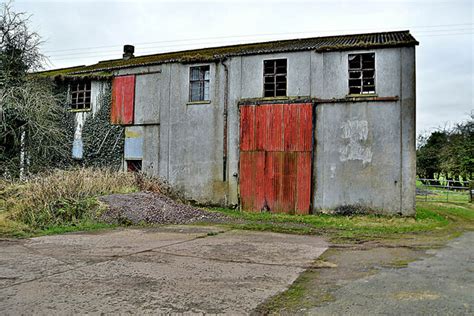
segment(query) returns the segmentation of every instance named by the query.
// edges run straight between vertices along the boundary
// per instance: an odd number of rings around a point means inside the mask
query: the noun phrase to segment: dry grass
[[[4,220],[15,220],[35,228],[43,228],[51,225],[68,223],[80,220],[89,213],[98,209],[99,204],[94,197],[114,193],[126,193],[138,190],[136,176],[130,173],[112,171],[107,169],[79,168],[70,170],[56,170],[38,175],[24,181],[9,182],[4,180],[0,181],[0,207],[7,215],[3,215]]]

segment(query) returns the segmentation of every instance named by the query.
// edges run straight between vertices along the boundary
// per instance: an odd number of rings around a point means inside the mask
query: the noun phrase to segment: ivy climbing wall
[[[122,163],[124,143],[124,127],[110,124],[111,106],[111,84],[107,81],[92,81],[92,96],[91,109],[88,111],[67,111],[64,120],[64,130],[67,136],[70,155],[59,162],[57,167],[79,166],[90,167],[106,167],[118,170],[122,168]],[[63,96],[64,105],[69,109],[69,104],[67,96],[68,83],[59,83],[57,89]]]

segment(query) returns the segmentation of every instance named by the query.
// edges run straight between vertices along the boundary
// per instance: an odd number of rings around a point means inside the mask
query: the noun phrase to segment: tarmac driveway
[[[180,226],[169,226],[160,228],[138,229],[123,229],[101,232],[68,234],[20,240],[0,241],[0,314],[69,314],[132,313],[137,314],[178,312],[247,314],[267,298],[285,289],[328,248],[326,242],[319,237],[230,230],[226,231],[216,227]]]

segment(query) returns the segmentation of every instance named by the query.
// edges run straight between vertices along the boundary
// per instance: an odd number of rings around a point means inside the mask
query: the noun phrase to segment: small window
[[[287,59],[278,59],[276,60],[264,60],[264,97],[268,97],[287,96]]]
[[[375,94],[375,53],[364,53],[362,54],[349,54],[348,58],[349,72],[349,94]]]
[[[189,100],[190,102],[203,101],[210,101],[209,94],[210,70],[210,66],[206,65],[208,66],[204,66],[192,67],[190,69],[190,95]]]
[[[81,81],[82,82],[74,82],[70,84],[71,92],[71,110],[90,110],[91,106],[91,82],[89,81],[85,82]]]

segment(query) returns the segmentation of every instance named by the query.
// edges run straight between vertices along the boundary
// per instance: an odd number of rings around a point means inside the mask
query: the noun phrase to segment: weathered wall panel
[[[308,52],[295,52],[272,54],[249,56],[242,57],[241,74],[241,98],[254,98],[263,97],[263,60],[272,59],[286,58],[288,67],[287,82],[287,91],[289,96],[307,96],[311,94],[310,88],[311,86],[311,69],[310,65],[312,52],[306,51]]]
[[[142,127],[144,131],[143,146],[143,155],[142,170],[147,174],[158,177],[159,175],[160,154],[159,150],[160,146],[160,125],[147,125]]]
[[[314,210],[329,209],[347,205],[362,206],[382,213],[410,215],[414,214],[415,196],[414,182],[415,176],[414,164],[416,160],[414,136],[415,132],[414,67],[414,48],[389,48],[376,50],[364,50],[356,52],[376,52],[376,94],[381,97],[400,97],[402,101],[384,102],[347,102],[319,104],[316,108],[316,128],[315,133],[316,145],[313,170],[315,186],[313,205]],[[323,71],[320,79],[323,84],[321,99],[343,98],[348,94],[347,75],[347,56],[354,51],[318,54],[323,61],[314,66],[320,68],[322,63]],[[404,97],[403,86],[407,87],[409,98]],[[401,58],[405,55],[410,55],[405,61]]]
[[[136,78],[134,116],[134,124],[158,124],[160,121],[159,115],[160,111],[160,94],[161,90],[159,86],[160,82],[161,73],[153,73],[151,74],[145,74],[137,75]]]
[[[83,159],[83,145],[82,132],[84,124],[86,119],[89,114],[89,112],[76,112],[75,114],[74,112],[75,122],[75,126],[74,137],[72,147],[72,157],[75,159]]]
[[[200,203],[227,204],[227,184],[223,179],[223,99],[222,89],[224,73],[221,65],[217,63],[210,63],[210,102],[196,103],[189,103],[189,68],[196,65],[182,64],[175,64],[163,65],[160,82],[166,80],[166,83],[160,84],[167,93],[160,92],[160,128],[159,173],[188,198]]]
[[[399,116],[399,102],[340,104],[322,104],[317,106],[316,121],[316,155],[314,167],[315,180],[317,188],[315,192],[313,204],[316,210],[323,209],[333,209],[337,207],[346,205],[361,206],[385,212],[398,212],[400,208],[400,121],[392,118]]]
[[[416,186],[416,97],[415,83],[416,81],[415,66],[415,47],[400,49],[401,57],[401,116],[401,120],[402,140],[401,144],[402,160],[402,167],[401,174],[402,178],[401,205],[401,212],[405,215],[412,215],[415,211],[416,197],[414,193]]]
[[[124,156],[125,160],[143,160],[143,152],[144,134],[142,126],[129,126],[125,128],[125,131]]]
[[[375,73],[376,91],[377,96],[400,96],[400,53],[398,48],[387,48],[385,49],[350,51],[332,52],[316,54],[317,58],[322,58],[322,77],[319,73],[319,79],[316,85],[320,82],[323,87],[322,94],[316,96],[323,99],[344,98],[349,94],[348,83],[348,55],[355,53],[364,53],[375,52],[376,74]]]

